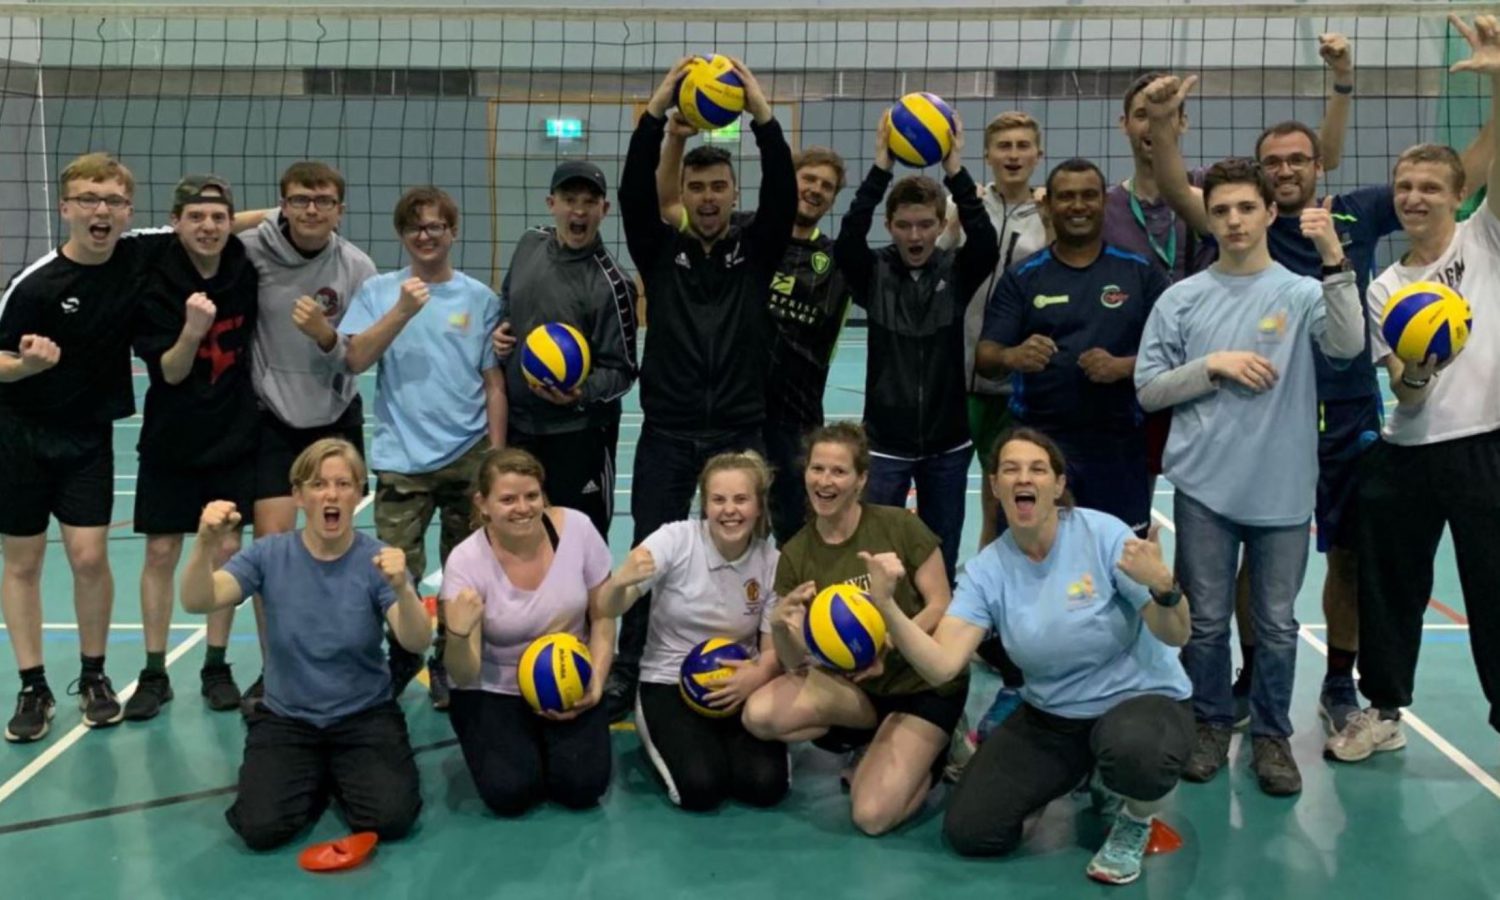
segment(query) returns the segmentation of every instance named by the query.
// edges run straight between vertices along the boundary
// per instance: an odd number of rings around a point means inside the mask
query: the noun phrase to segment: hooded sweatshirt
[[[240,238],[260,277],[258,321],[253,340],[252,379],[260,404],[284,423],[295,428],[323,427],[338,420],[357,394],[356,379],[348,372],[345,360],[347,338],[342,335],[327,353],[295,326],[291,315],[297,299],[305,295],[318,300],[329,323],[335,330],[362,283],[377,273],[371,258],[336,232],[321,251],[309,258],[300,253],[283,231],[279,209]]]

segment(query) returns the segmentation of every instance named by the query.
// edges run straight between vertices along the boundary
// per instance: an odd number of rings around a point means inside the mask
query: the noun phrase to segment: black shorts
[[[1325,554],[1331,548],[1354,549],[1356,537],[1358,477],[1360,460],[1366,450],[1378,440],[1382,425],[1382,408],[1379,396],[1352,400],[1336,400],[1319,403],[1319,475],[1317,484],[1315,512],[1317,549]]]
[[[259,500],[291,496],[290,471],[293,463],[303,450],[319,439],[331,437],[347,440],[359,450],[361,457],[365,455],[362,400],[357,394],[342,416],[329,425],[303,429],[295,428],[284,423],[269,410],[261,410],[260,439],[254,467],[255,473],[254,500]],[[362,496],[368,493],[368,483],[360,486]]]
[[[251,520],[256,484],[255,455],[247,455],[239,460],[214,467],[191,468],[141,463],[137,477],[133,529],[135,533],[149,535],[191,534],[196,533],[203,508],[211,501],[224,500],[233,502],[246,522]]]
[[[862,748],[871,742],[881,724],[892,714],[905,713],[932,723],[945,735],[951,735],[963,715],[967,699],[968,688],[967,681],[962,688],[946,695],[930,689],[908,694],[890,695],[866,694],[875,708],[876,724],[868,729],[833,726],[823,736],[811,741],[815,746],[831,752],[844,753]],[[931,769],[933,785],[940,781],[948,760],[947,749],[937,755]]]
[[[33,420],[5,412],[0,413],[0,534],[22,537],[46,533],[50,516],[55,516],[61,524],[77,527],[101,527],[110,525],[114,492],[113,428],[109,423],[69,427]]]

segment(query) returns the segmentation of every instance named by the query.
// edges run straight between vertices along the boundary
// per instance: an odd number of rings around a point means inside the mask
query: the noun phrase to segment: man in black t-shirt
[[[257,405],[251,380],[250,344],[258,313],[257,272],[239,239],[233,235],[234,202],[229,182],[215,175],[188,175],[174,189],[171,220],[177,240],[145,270],[134,330],[134,348],[147,367],[150,383],[145,399],[134,516],[134,532],[146,536],[146,558],[140,582],[146,661],[136,691],[125,705],[125,719],[151,719],[173,695],[164,664],[173,602],[173,578],[185,534],[196,532],[202,508],[212,500],[227,499],[248,510],[255,500]],[[201,675],[203,695],[213,710],[238,710],[241,697],[225,659],[233,608],[208,615],[206,656]],[[238,528],[220,546],[216,565],[222,564],[240,548]]]
[[[48,521],[56,516],[73,576],[82,664],[77,691],[85,725],[94,727],[118,724],[124,713],[103,667],[113,598],[113,581],[105,549],[113,502],[112,421],[134,414],[130,364],[130,327],[143,265],[176,241],[170,231],[125,234],[132,216],[133,177],[127,168],[106,154],[92,153],[73,160],[61,173],[59,210],[70,235],[64,245],[23,269],[0,294],[0,531],[4,546],[3,609],[22,684],[16,710],[5,731],[7,741],[34,741],[47,734],[56,704],[42,665],[40,584]]]

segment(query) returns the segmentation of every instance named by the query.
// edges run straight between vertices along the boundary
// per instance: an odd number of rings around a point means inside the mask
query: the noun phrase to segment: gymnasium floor
[[[1095,885],[1081,871],[1103,836],[1103,824],[1070,799],[1054,803],[1031,831],[1022,853],[1002,861],[963,860],[946,851],[940,839],[941,788],[913,824],[878,840],[860,836],[850,824],[834,757],[802,746],[794,751],[794,788],[785,804],[769,812],[731,806],[701,817],[676,811],[654,783],[630,729],[617,730],[615,782],[600,809],[580,814],[547,807],[511,822],[488,815],[474,792],[444,716],[431,710],[419,684],[402,697],[422,773],[426,806],[416,835],[381,848],[370,864],[354,872],[322,877],[301,872],[294,859],[301,847],[346,831],[331,812],[306,838],[277,853],[247,852],[223,823],[244,741],[239,715],[209,713],[197,693],[203,634],[198,622],[178,610],[168,658],[178,697],[156,720],[88,733],[62,691],[78,671],[70,582],[60,545],[51,545],[45,577],[46,661],[60,704],[53,732],[40,744],[0,746],[0,896],[185,897],[273,892],[284,900],[334,891],[382,897],[448,896],[673,898],[797,896],[911,898],[932,890],[944,898],[1136,896],[1219,898],[1429,895],[1451,900],[1500,896],[1494,841],[1500,833],[1500,741],[1485,723],[1486,709],[1470,659],[1462,600],[1449,546],[1444,545],[1430,611],[1407,749],[1338,769],[1321,759],[1323,734],[1314,709],[1322,670],[1321,559],[1314,553],[1299,606],[1302,634],[1294,708],[1294,748],[1306,782],[1296,801],[1262,796],[1248,770],[1248,749],[1235,739],[1230,769],[1208,785],[1183,784],[1168,802],[1164,816],[1186,839],[1183,850],[1149,860],[1141,882],[1121,889]],[[143,662],[137,584],[144,543],[130,531],[137,418],[117,426],[117,498],[110,552],[118,586],[108,670],[123,695]],[[828,414],[857,418],[863,401],[864,331],[850,328],[837,356],[828,393]],[[628,479],[641,416],[627,412],[620,454],[619,512],[610,541],[617,560],[629,546]],[[229,654],[244,688],[259,670],[252,618],[246,611],[237,622]],[[8,717],[19,684],[8,649],[0,655],[0,700]],[[995,678],[978,672],[969,701],[972,717],[994,696]],[[1155,503],[1170,550],[1171,487],[1162,484]],[[970,555],[977,540],[977,496],[971,508],[963,556]],[[375,381],[365,378],[367,412]],[[358,524],[372,528],[367,508]]]

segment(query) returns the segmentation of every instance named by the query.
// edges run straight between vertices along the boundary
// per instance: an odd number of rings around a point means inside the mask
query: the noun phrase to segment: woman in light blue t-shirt
[[[1188,606],[1156,542],[1137,540],[1124,522],[1098,511],[1072,508],[1061,452],[1047,436],[1021,427],[1000,440],[992,485],[1008,521],[1008,531],[967,564],[948,612],[931,636],[915,624],[892,600],[892,586],[903,572],[894,554],[866,555],[873,599],[886,617],[891,640],[924,679],[938,685],[964,670],[984,635],[993,628],[1025,676],[1024,705],[982,744],[953,792],[943,828],[950,844],[963,855],[1003,855],[1019,846],[1024,820],[1096,772],[1100,800],[1119,805],[1108,839],[1087,867],[1091,878],[1112,883],[1132,882],[1139,874],[1156,803],[1174,788],[1192,745],[1191,685],[1173,650],[1187,641],[1190,629]]]

